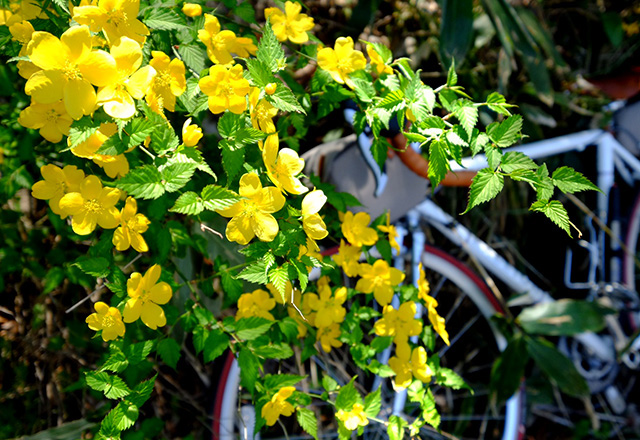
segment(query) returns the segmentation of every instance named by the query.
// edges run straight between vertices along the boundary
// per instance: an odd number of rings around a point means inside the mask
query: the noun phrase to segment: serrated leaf
[[[377,104],[377,107],[384,108],[391,111],[396,111],[404,106],[404,93],[400,90],[396,90],[386,94],[382,100]]]
[[[98,435],[98,437],[102,436],[102,438],[107,439],[120,439],[120,430],[118,427],[119,424],[124,415],[123,412],[123,408],[119,405],[118,405],[110,411],[104,418],[101,423],[100,429]]]
[[[452,87],[456,85],[457,84],[458,78],[457,74],[455,70],[455,63],[453,59],[452,63],[448,71],[447,76],[447,85],[448,87]]]
[[[274,321],[259,317],[251,317],[247,318],[241,318],[236,323],[236,336],[242,340],[253,340],[267,332],[274,323]]]
[[[171,10],[166,8],[149,8],[150,12],[148,16],[142,20],[149,28],[159,30],[180,30],[186,27],[184,19],[180,16]]]
[[[110,273],[111,269],[111,262],[107,258],[101,257],[88,257],[84,256],[77,259],[72,265],[77,267],[83,272],[95,277],[106,277]]]
[[[154,345],[154,341],[148,340],[138,343],[130,344],[123,348],[123,352],[124,352],[130,364],[134,365],[139,363],[146,359],[149,354],[152,350]]]
[[[244,165],[245,151],[244,146],[232,144],[225,140],[219,142],[219,146],[222,150],[222,160],[224,169],[229,179],[232,180],[240,171]]]
[[[124,354],[119,348],[114,348],[111,345],[110,350],[110,355],[100,368],[100,371],[110,371],[115,373],[119,373],[125,370],[129,363]]]
[[[440,425],[441,419],[436,407],[435,399],[430,388],[427,387],[424,400],[421,402],[422,416],[426,422],[435,428],[438,429]]]
[[[296,412],[296,417],[298,422],[305,432],[312,436],[316,440],[318,439],[318,430],[317,419],[315,413],[309,409],[297,407]]]
[[[147,380],[142,382],[134,387],[131,394],[125,399],[139,408],[148,400],[154,390],[155,382],[157,376],[153,376],[153,377]]]
[[[391,415],[389,419],[387,427],[387,433],[390,440],[403,440],[404,436],[405,426],[406,428],[407,423],[404,419],[396,415]]]
[[[107,398],[111,399],[115,399],[127,396],[131,393],[130,389],[120,377],[103,372],[88,372],[85,377],[87,385],[97,391],[102,391]]]
[[[221,136],[226,139],[231,139],[235,138],[236,134],[244,125],[244,121],[242,115],[238,115],[231,112],[225,112],[219,120],[217,126],[218,131]]]
[[[253,352],[258,356],[267,359],[287,359],[293,356],[294,354],[293,350],[289,344],[290,343],[271,343],[273,344],[263,345],[253,347]]]
[[[268,69],[272,72],[278,71],[285,57],[285,54],[281,44],[278,40],[273,31],[268,20],[263,30],[263,33],[257,48],[256,58]]]
[[[121,407],[121,415],[120,419],[117,424],[117,428],[120,430],[125,430],[129,428],[134,425],[137,419],[139,414],[139,410],[137,406],[130,404],[126,402],[120,402],[117,407]]]
[[[507,104],[505,99],[502,95],[497,92],[493,92],[488,96],[487,101],[488,107],[492,110],[498,113],[502,114],[506,116],[510,116],[511,114],[507,108],[514,107],[512,104]]]
[[[195,171],[196,165],[192,163],[173,163],[164,167],[160,171],[163,181],[164,187],[167,192],[174,192],[184,187],[189,182]]]
[[[445,136],[446,136],[447,141],[454,145],[461,146],[468,146],[468,143],[457,134],[456,132],[452,131],[448,131]]]
[[[242,198],[239,195],[232,191],[220,186],[211,184],[213,185],[207,185],[202,191],[202,199],[205,208],[213,211],[226,209],[232,206]]]
[[[363,403],[360,395],[356,389],[353,383],[353,378],[346,386],[341,387],[336,398],[335,403],[337,410],[342,409],[346,411],[350,411],[353,409],[353,405],[357,403]]]
[[[205,50],[199,46],[195,44],[181,44],[178,48],[178,52],[186,66],[190,69],[196,72],[201,72],[206,67],[205,60],[207,59],[207,55]],[[193,112],[194,108],[187,108],[188,112]]]
[[[203,157],[201,152],[197,148],[193,147],[182,147],[175,153],[171,159],[171,163],[188,163],[195,164],[197,169],[206,173],[213,177],[215,180],[217,177],[210,167],[206,162]]]
[[[229,337],[219,329],[211,331],[207,337],[206,341],[204,342],[203,355],[205,362],[211,362],[218,357],[223,354],[229,345]]]
[[[482,203],[484,203],[494,198],[502,189],[504,185],[504,179],[502,175],[496,173],[486,169],[484,169],[479,171],[472,181],[469,194],[469,201],[465,213],[474,207]]]
[[[200,354],[204,349],[207,338],[210,332],[202,324],[198,324],[192,331],[193,337],[193,344],[196,351],[196,354]]]
[[[259,130],[252,128],[245,128],[238,131],[236,135],[236,142],[243,144],[251,144],[256,143],[265,139],[267,135],[263,132]]]
[[[254,84],[256,86],[260,88],[264,88],[268,84],[275,81],[275,78],[269,69],[269,68],[262,64],[261,62],[254,58],[250,58],[246,60],[247,69]]]
[[[265,261],[259,259],[259,261],[252,263],[239,273],[237,277],[252,283],[265,285],[269,282],[268,277],[266,271],[266,266]]]
[[[530,210],[543,213],[545,215],[554,223],[566,232],[571,238],[569,218],[567,211],[559,201],[555,200],[548,201],[546,200],[535,201],[531,206]]]
[[[515,143],[521,136],[522,125],[523,123],[522,116],[518,115],[513,115],[498,124],[491,124],[487,129],[487,133],[490,138],[497,146],[502,148],[507,147]]]
[[[443,141],[438,140],[431,142],[429,149],[429,159],[428,176],[434,189],[444,178],[447,173],[450,169],[449,160],[447,154],[447,144]]]
[[[164,179],[157,168],[151,165],[144,165],[129,171],[131,172],[116,181],[116,187],[126,192],[130,195],[136,198],[149,199],[157,199],[165,193],[165,189],[162,180]]]
[[[159,342],[157,347],[157,351],[161,358],[163,362],[175,370],[179,359],[181,356],[181,349],[180,345],[175,339],[169,338],[165,338]]]
[[[164,155],[176,149],[180,143],[179,139],[172,127],[165,123],[156,126],[150,136],[151,137],[151,141],[150,145],[158,155]]]
[[[563,193],[573,193],[588,190],[601,191],[598,187],[590,181],[582,174],[570,167],[564,166],[555,170],[551,177],[554,185],[560,189]]]
[[[189,191],[182,194],[176,201],[173,207],[168,210],[171,212],[176,212],[181,214],[192,215],[197,215],[201,213],[204,209],[204,204],[202,199],[194,192]]]
[[[511,151],[505,153],[502,158],[500,166],[502,170],[506,173],[511,173],[518,170],[532,170],[537,168],[537,164],[530,158],[521,152]]]
[[[259,375],[260,363],[257,357],[249,350],[243,347],[238,354],[238,364],[240,368],[240,384],[251,392],[255,389],[256,379]]]
[[[328,375],[324,374],[322,380],[322,385],[325,390],[329,393],[337,389],[338,388],[338,384],[333,378]]]
[[[364,402],[364,413],[369,417],[377,417],[381,409],[382,402],[381,399],[381,391],[379,387],[378,389],[371,393],[366,396]]]
[[[454,390],[465,389],[469,390],[473,395],[473,389],[468,385],[466,383],[463,378],[456,373],[450,369],[441,367],[437,371],[435,382],[439,385],[450,388]]]
[[[73,123],[69,130],[68,140],[70,149],[87,140],[98,131],[102,122],[98,120],[93,120],[90,116],[86,116],[81,119]]]
[[[295,375],[291,374],[275,374],[273,375],[266,375],[264,378],[264,385],[267,390],[276,391],[283,387],[288,386],[292,386],[304,379],[304,376]]]
[[[265,96],[268,102],[269,102],[276,108],[283,111],[288,112],[295,112],[303,114],[307,114],[303,108],[299,103],[292,91],[286,87],[282,86],[277,88],[274,94]]]
[[[467,134],[468,138],[471,138],[473,131],[478,120],[478,108],[473,105],[473,103],[463,100],[464,105],[457,108],[454,113],[455,117],[460,121],[460,123]]]

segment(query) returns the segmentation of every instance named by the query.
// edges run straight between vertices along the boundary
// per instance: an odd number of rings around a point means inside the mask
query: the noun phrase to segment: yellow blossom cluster
[[[295,409],[291,403],[287,401],[295,391],[295,387],[291,386],[286,386],[278,390],[262,408],[261,413],[262,417],[265,419],[268,426],[273,426],[281,415],[286,416],[292,415]]]
[[[318,293],[307,293],[304,298],[308,300],[308,306],[313,312],[313,324],[317,329],[316,340],[320,342],[322,348],[325,352],[329,352],[334,348],[342,347],[342,342],[338,339],[341,334],[340,325],[343,321],[346,315],[346,310],[343,305],[347,298],[347,288],[343,286],[332,291],[327,277],[323,277],[317,282]]]

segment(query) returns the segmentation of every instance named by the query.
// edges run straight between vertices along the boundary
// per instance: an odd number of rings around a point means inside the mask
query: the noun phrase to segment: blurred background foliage
[[[532,140],[604,124],[607,118],[601,107],[612,98],[629,97],[640,88],[640,7],[637,2],[616,0],[439,0],[313,0],[304,4],[317,23],[314,35],[328,43],[343,35],[387,44],[397,57],[406,55],[415,67],[421,69],[424,82],[435,87],[445,82],[447,68],[454,60],[460,82],[471,96],[480,100],[496,89],[517,106],[527,122],[524,131]],[[40,153],[55,154],[55,148],[41,139],[35,131],[24,129],[16,122],[19,112],[29,104],[21,92],[24,85],[13,63],[7,64],[4,55],[0,70],[0,310],[0,439],[34,434],[73,421],[81,421],[47,433],[42,438],[77,438],[77,433],[102,416],[105,409],[95,406],[99,399],[81,385],[82,370],[98,361],[102,345],[83,324],[90,309],[88,303],[68,314],[64,311],[96,288],[96,281],[70,263],[85,253],[88,243],[78,242],[64,222],[49,213],[45,203],[30,198],[30,186],[39,179]],[[154,399],[145,408],[146,421],[140,431],[127,433],[127,438],[184,437],[204,438],[208,430],[207,410],[211,404],[210,380],[217,366],[201,365],[199,360],[186,358],[176,371],[148,363],[144,368],[160,372]],[[341,127],[337,116],[314,121],[305,140],[309,148]],[[505,229],[504,216],[478,222],[491,231]],[[176,230],[170,232],[174,247],[189,245],[188,233]],[[519,192],[515,192],[496,202],[514,211]],[[263,8],[273,5],[262,1],[252,3],[261,22]],[[1,44],[10,44],[8,31],[3,25],[0,29]],[[608,90],[609,96],[594,87],[595,83]],[[300,82],[311,77],[301,72]]]

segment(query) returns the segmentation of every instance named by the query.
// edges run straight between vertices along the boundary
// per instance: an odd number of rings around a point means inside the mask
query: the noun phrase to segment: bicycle
[[[517,301],[513,301],[507,306],[520,306],[554,301],[552,297],[456,220],[427,198],[408,211],[402,233],[412,245],[396,255],[396,264],[405,268],[405,256],[411,259],[409,271],[415,279],[419,262],[430,271],[427,276],[443,310],[451,306],[450,312],[445,315],[448,323],[463,322],[467,323],[451,338],[453,348],[470,335],[481,335],[484,340],[489,339],[493,348],[489,357],[496,358],[506,346],[506,340],[490,319],[495,313],[505,313],[504,305],[484,281],[457,259],[424,243],[423,225],[439,231],[454,246],[462,249],[477,263],[519,296]],[[571,279],[573,261],[568,250],[565,276],[567,287],[590,290],[589,300],[604,296],[612,300],[622,297],[626,300],[613,305],[634,322],[640,322],[639,299],[634,287],[639,272],[636,258],[640,232],[640,196],[631,211],[627,234],[624,240],[616,238],[607,241],[607,231],[620,231],[620,218],[609,214],[608,197],[617,180],[616,172],[630,185],[640,178],[640,161],[605,130],[589,130],[508,149],[523,152],[533,159],[584,150],[591,145],[597,146],[598,186],[602,189],[597,202],[597,216],[591,223],[588,239],[579,242],[589,253],[588,280],[578,283]],[[586,377],[596,396],[604,406],[597,408],[595,415],[619,423],[624,422],[619,414],[633,410],[627,400],[635,385],[621,390],[615,382],[615,371],[622,367],[635,372],[640,365],[640,336],[625,334],[616,320],[608,320],[608,330],[614,337],[586,333],[577,335],[568,344],[568,354],[580,372]],[[504,440],[522,438],[524,431],[524,391],[521,387],[506,403],[501,414],[488,416],[488,412],[467,416],[461,413],[461,406],[451,405],[451,414],[459,414],[458,419],[449,419],[451,427],[473,421],[474,430],[488,437],[494,434]],[[221,382],[227,384],[221,396],[223,406],[233,413],[238,406],[237,383],[233,381],[235,367],[231,364]],[[225,418],[216,412],[218,438],[231,438],[237,418],[232,414]],[[484,168],[486,162],[482,156],[463,160],[462,166],[452,164],[452,170]],[[473,359],[485,376],[478,380],[480,395],[487,391],[489,369],[483,360]],[[406,397],[399,393],[390,398],[391,414],[404,411]],[[240,424],[246,428],[251,426],[251,409],[246,405],[238,405],[247,416]],[[457,294],[440,295],[449,284],[457,290]],[[457,321],[454,314],[465,309],[467,319]],[[465,363],[466,372],[476,373],[470,363]],[[621,427],[614,425],[614,433],[620,434]],[[380,181],[379,177],[369,176],[371,181]],[[441,347],[441,352],[454,350]],[[468,382],[470,375],[461,374]],[[396,167],[391,159],[389,168]],[[354,142],[354,137],[342,142]],[[587,367],[596,365],[591,372]],[[478,354],[473,349],[469,354]]]

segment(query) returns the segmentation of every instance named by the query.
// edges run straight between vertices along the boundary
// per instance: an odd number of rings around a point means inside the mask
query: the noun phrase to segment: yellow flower
[[[40,135],[48,141],[52,143],[57,143],[61,141],[64,135],[68,135],[73,120],[67,113],[63,102],[61,101],[49,104],[43,104],[33,101],[30,106],[22,110],[18,118],[18,122],[25,127],[39,130]]]
[[[342,342],[337,339],[341,335],[340,324],[335,323],[327,327],[322,327],[318,328],[316,337],[316,341],[320,341],[321,346],[323,350],[327,353],[331,352],[332,348],[337,348],[343,346]]]
[[[317,259],[318,261],[322,261],[323,257],[321,253],[320,254],[320,249],[316,242],[307,235],[306,244],[299,247],[299,257],[308,256]]]
[[[312,18],[305,14],[300,13],[301,9],[301,4],[294,2],[286,1],[284,14],[280,9],[274,7],[266,8],[264,12],[266,19],[270,21],[274,33],[279,41],[283,42],[288,39],[292,42],[298,44],[302,44],[308,41],[307,31],[313,30],[314,22]]]
[[[362,52],[355,50],[353,40],[349,37],[339,37],[335,43],[334,49],[330,48],[324,48],[319,51],[317,57],[319,67],[327,71],[335,81],[341,84],[346,84],[351,88],[355,87],[349,76],[352,72],[366,68],[366,60]]]
[[[344,216],[341,226],[342,231],[344,236],[352,245],[360,247],[364,245],[370,246],[376,243],[379,237],[373,228],[368,227],[370,220],[369,214],[364,212],[359,212],[354,215],[352,212],[348,211]]]
[[[354,277],[358,276],[360,264],[359,260],[362,252],[360,246],[351,246],[347,244],[341,238],[338,254],[333,255],[333,259],[343,270],[348,277]]]
[[[405,389],[412,383],[412,376],[424,383],[430,382],[434,371],[427,365],[427,355],[426,350],[422,347],[414,348],[412,352],[408,343],[397,345],[395,355],[389,361],[389,366],[396,374],[393,386],[395,390]]]
[[[67,113],[74,119],[78,120],[84,115],[90,115],[96,107],[96,93],[92,85],[100,87],[109,84],[117,73],[116,63],[111,55],[103,51],[93,51],[91,34],[87,26],[75,26],[64,32],[60,39],[46,32],[34,32],[32,38],[27,47],[27,53],[31,61],[38,67],[42,69],[31,75],[25,86],[25,93],[41,104],[50,104],[63,100]]]
[[[37,199],[49,201],[49,205],[54,213],[64,218],[68,215],[60,206],[60,201],[66,193],[79,191],[80,185],[85,177],[83,170],[78,170],[76,166],[67,165],[62,169],[52,164],[48,164],[41,167],[40,171],[44,179],[35,183],[32,187],[32,196]]]
[[[320,240],[326,237],[328,234],[325,224],[318,212],[323,207],[326,202],[327,198],[322,190],[313,190],[305,196],[302,202],[302,210],[301,208],[303,228],[308,237],[313,240]]]
[[[215,64],[228,64],[234,62],[231,53],[234,53],[239,56],[245,58],[256,53],[257,48],[251,39],[244,37],[237,37],[233,31],[227,30],[221,30],[220,24],[217,18],[210,14],[204,14],[205,20],[204,29],[198,30],[198,38],[204,43],[207,48],[207,53],[211,61]]]
[[[18,22],[32,20],[36,18],[47,19],[48,17],[41,5],[34,1],[22,0],[10,0],[8,3],[9,9],[0,8],[0,26],[10,26]]]
[[[90,329],[96,331],[103,330],[101,335],[104,341],[108,341],[116,339],[118,337],[123,337],[125,333],[125,328],[120,311],[114,307],[109,307],[105,302],[96,302],[94,306],[96,312],[88,316],[85,321]]]
[[[172,290],[168,283],[164,282],[158,282],[161,274],[161,267],[156,264],[148,269],[144,276],[137,272],[133,273],[127,283],[127,290],[129,298],[126,303],[123,315],[125,323],[131,323],[141,318],[144,324],[153,329],[166,325],[166,318],[163,309],[159,306],[169,302],[173,294]]]
[[[319,328],[332,326],[334,324],[340,324],[344,319],[346,315],[346,310],[343,305],[347,298],[347,290],[344,286],[337,289],[333,295],[329,285],[320,285],[318,288],[318,295],[309,294],[309,306],[312,310],[317,311],[314,325]]]
[[[251,120],[253,127],[267,133],[272,133],[276,131],[276,128],[273,119],[279,111],[267,101],[263,99],[260,99],[260,89],[252,86],[249,96],[249,100]]]
[[[278,151],[279,145],[278,136],[276,132],[265,139],[262,155],[264,163],[267,169],[267,175],[277,188],[284,192],[295,194],[302,194],[308,191],[308,188],[302,184],[296,176],[300,174],[304,168],[305,163],[294,150],[288,148],[284,148]]]
[[[197,145],[199,141],[203,136],[202,130],[199,126],[195,125],[191,125],[191,117],[184,122],[182,129],[182,134],[183,144],[187,147],[193,147]]]
[[[266,425],[270,426],[274,425],[280,416],[288,416],[292,415],[295,409],[291,403],[287,402],[287,400],[295,391],[295,387],[291,386],[287,386],[282,388],[272,396],[271,400],[262,407],[261,414],[266,421]]]
[[[144,214],[137,213],[137,201],[132,197],[128,197],[124,207],[121,212],[120,219],[120,225],[115,231],[113,237],[112,242],[118,251],[122,251],[127,250],[130,246],[139,252],[146,252],[150,249],[141,234],[147,231],[150,222]]]
[[[383,317],[374,323],[374,330],[377,336],[393,336],[396,344],[407,343],[410,336],[416,336],[420,334],[422,330],[422,322],[415,318],[417,309],[414,302],[411,301],[403,303],[397,311],[390,305],[385,306],[383,310]]]
[[[201,5],[192,3],[184,3],[183,8],[182,6],[182,11],[186,16],[190,17],[194,17],[202,15],[203,11]]]
[[[120,212],[115,206],[120,197],[120,190],[108,187],[103,187],[101,181],[95,175],[90,175],[85,178],[80,185],[79,192],[73,192],[65,194],[60,201],[60,207],[63,211],[72,216],[72,228],[75,233],[81,235],[88,235],[95,229],[97,225],[105,229],[114,229],[120,224]]]
[[[378,228],[379,230],[388,234],[388,240],[392,248],[399,254],[401,249],[399,244],[397,241],[398,234],[394,225],[390,225],[390,215],[387,211],[386,221],[386,225],[379,225]]]
[[[266,290],[258,289],[250,293],[242,294],[238,300],[238,310],[235,317],[236,321],[242,318],[259,317],[273,321],[274,317],[269,311],[276,307],[276,302]]]
[[[208,76],[204,77],[199,80],[199,85],[202,92],[209,97],[208,102],[210,111],[215,114],[223,113],[227,109],[233,113],[240,114],[247,110],[246,97],[249,92],[250,88],[249,82],[243,76],[243,69],[241,65],[235,65],[229,69],[222,65],[214,65],[209,70]]]
[[[420,262],[419,267],[418,291],[419,298],[423,300],[427,307],[429,321],[430,321],[434,329],[440,336],[447,345],[450,345],[449,337],[445,325],[445,319],[439,315],[436,309],[438,303],[436,299],[428,295],[430,290],[429,284],[422,266]]]
[[[142,22],[137,19],[139,11],[140,4],[139,0],[99,0],[97,4],[73,7],[73,18],[77,23],[90,26],[93,32],[103,31],[110,45],[117,44],[120,37],[127,37],[134,40],[141,46],[145,41],[146,36],[149,35],[149,30]]]
[[[263,188],[258,175],[253,173],[248,173],[241,176],[239,194],[244,198],[229,208],[217,212],[223,217],[232,217],[226,228],[226,238],[242,245],[248,244],[256,235],[262,241],[268,242],[273,240],[279,231],[279,227],[276,220],[271,214],[280,210],[285,205],[285,200],[280,191],[274,187]]]
[[[367,53],[371,61],[372,68],[374,68],[378,75],[384,74],[392,74],[393,70],[390,66],[386,65],[380,54],[376,51],[374,46],[368,44],[366,48]]]
[[[142,63],[142,50],[137,42],[127,37],[121,37],[118,44],[111,46],[110,53],[116,62],[117,70],[108,85],[100,88],[97,94],[97,103],[102,106],[107,114],[115,118],[127,119],[133,116],[136,110],[134,99],[141,99],[145,96],[156,73],[155,69],[150,66],[140,67]]]
[[[175,57],[172,61],[164,52],[158,51],[151,51],[152,57],[148,64],[155,70],[156,74],[151,81],[150,86],[145,98],[151,109],[157,113],[162,114],[163,109],[173,112],[175,109],[176,98],[184,93],[186,89],[185,66],[183,62]]]
[[[15,23],[9,27],[9,30],[12,35],[12,40],[17,41],[22,45],[22,47],[18,55],[23,56],[27,56],[27,48],[28,44],[31,40],[32,36],[35,31],[32,25],[27,21],[24,21]],[[21,60],[17,62],[18,71],[19,75],[26,79],[29,79],[31,75],[41,69],[29,61]]]
[[[377,260],[373,265],[365,264],[360,264],[360,273],[361,279],[359,279],[356,285],[356,290],[365,293],[369,293],[373,292],[375,298],[381,306],[386,306],[391,302],[393,295],[393,286],[398,286],[404,279],[406,275],[396,268],[390,267],[386,261],[382,260]]]
[[[112,178],[119,176],[123,176],[127,174],[129,170],[129,164],[124,154],[113,156],[97,154],[96,153],[108,138],[116,134],[117,128],[116,123],[103,123],[95,133],[91,135],[88,139],[72,148],[71,151],[75,156],[93,160],[93,162],[102,167],[107,175]]]
[[[366,426],[369,422],[368,418],[364,412],[364,408],[362,404],[358,403],[355,403],[350,411],[345,411],[341,409],[337,412],[336,416],[339,420],[343,422],[346,429],[353,431],[357,429],[361,426]]]

